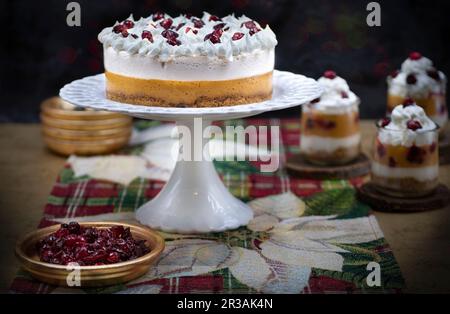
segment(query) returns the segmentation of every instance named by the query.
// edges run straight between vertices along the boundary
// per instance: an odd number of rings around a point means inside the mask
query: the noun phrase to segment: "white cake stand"
[[[253,217],[252,210],[244,203],[233,196],[223,184],[218,175],[212,162],[204,159],[200,161],[178,161],[171,177],[159,194],[153,199],[139,208],[136,214],[137,219],[145,225],[168,232],[187,233],[194,233],[217,232],[234,229],[247,224]],[[105,79],[103,74],[83,78],[66,85],[60,90],[60,97],[77,106],[122,113],[140,118],[167,121],[176,121],[177,125],[189,128],[195,140],[191,146],[191,152],[195,154],[201,153],[206,142],[201,135],[197,138],[194,134],[203,134],[204,129],[213,121],[241,118],[259,114],[264,112],[283,109],[304,104],[321,96],[322,90],[315,80],[299,75],[288,72],[274,71],[274,87],[272,99],[264,102],[237,106],[206,108],[171,108],[140,106],[116,102],[106,99],[105,92]],[[202,118],[202,130],[194,131],[194,118]]]

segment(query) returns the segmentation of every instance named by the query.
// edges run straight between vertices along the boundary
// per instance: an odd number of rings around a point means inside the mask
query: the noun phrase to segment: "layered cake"
[[[378,122],[378,133],[375,142],[374,156],[372,166],[372,181],[384,192],[391,195],[403,197],[427,195],[437,187],[439,167],[438,156],[438,127],[426,114],[422,107],[415,104],[413,100],[409,99],[402,105],[395,107],[390,118],[386,118]]]
[[[442,128],[446,123],[448,119],[448,113],[446,103],[446,87],[447,79],[444,73],[435,68],[431,60],[423,56],[417,52],[413,52],[403,63],[400,70],[395,71],[387,78],[388,86],[388,95],[387,99],[388,109],[390,113],[397,105],[401,104],[408,98],[413,98],[417,105],[421,106],[429,117]]]
[[[226,106],[258,102],[270,99],[272,94],[272,74],[274,67],[274,49],[277,43],[276,37],[268,25],[264,27],[257,22],[245,16],[237,17],[231,15],[220,18],[205,12],[201,18],[185,14],[174,18],[166,14],[158,13],[135,21],[132,16],[125,20],[101,31],[98,38],[103,45],[106,82],[106,94],[109,99],[121,102],[152,106],[175,107],[203,107]]]
[[[359,108],[359,99],[350,89],[346,81],[342,78],[338,76],[332,71],[327,71],[317,82],[324,88],[324,92],[320,98],[313,101],[302,108],[300,149],[303,157],[308,161],[315,164],[326,165],[336,165],[348,163],[353,160],[360,154]]]

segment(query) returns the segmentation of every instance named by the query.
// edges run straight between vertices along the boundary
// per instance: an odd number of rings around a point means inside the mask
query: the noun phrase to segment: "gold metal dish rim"
[[[135,259],[123,262],[113,264],[88,266],[80,266],[80,270],[91,271],[112,269],[141,264],[148,262],[160,255],[163,251],[165,247],[165,240],[157,232],[146,227],[136,225],[127,223],[117,222],[78,222],[82,226],[102,227],[107,228],[116,225],[120,225],[126,227],[130,227],[131,231],[138,229],[139,230],[150,237],[155,239],[155,247],[151,248],[151,251],[145,255]],[[35,242],[45,236],[57,230],[60,226],[60,224],[55,225],[39,229],[29,233],[22,237],[16,244],[15,253],[18,259],[23,263],[27,263],[50,270],[60,270],[67,271],[67,266],[65,265],[52,264],[36,260],[28,256],[23,249],[23,245],[31,241]]]

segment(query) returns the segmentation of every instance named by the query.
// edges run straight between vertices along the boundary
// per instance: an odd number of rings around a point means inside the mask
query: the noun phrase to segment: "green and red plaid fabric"
[[[350,180],[331,180],[327,181],[307,180],[288,175],[283,169],[275,173],[260,173],[257,162],[229,162],[223,161],[214,163],[224,183],[235,196],[247,202],[269,196],[291,192],[305,201],[306,205],[305,217],[326,217],[334,215],[332,219],[350,220],[359,218],[370,219],[370,209],[355,199],[354,188],[366,181],[368,177],[361,177]],[[126,187],[119,184],[83,177],[76,178],[68,163],[61,171],[48,199],[42,220],[39,227],[55,224],[54,218],[68,218],[106,214],[133,212],[143,204],[156,196],[164,185],[164,182],[137,178]],[[343,250],[336,250],[338,257],[342,259],[342,269],[336,270],[318,267],[308,267],[307,278],[299,293],[397,293],[403,288],[404,283],[399,267],[386,241],[382,238],[364,243],[333,244]],[[232,267],[221,267],[201,274],[183,273],[159,278],[151,277],[118,286],[103,288],[81,290],[90,293],[139,293],[143,292],[158,293],[256,293],[261,291],[247,284]],[[233,231],[203,235],[192,241],[214,241],[228,249],[238,248],[258,251],[262,242],[269,236],[265,233],[255,232],[244,227]],[[224,122],[228,124],[251,125],[280,125],[283,148],[281,160],[299,152],[299,136],[300,130],[299,119],[244,119]],[[20,271],[11,286],[11,293],[47,293],[58,292],[58,288],[41,283],[31,278],[27,273]],[[382,287],[369,287],[366,282],[367,272],[366,265],[373,260],[381,265],[382,277]],[[138,121],[135,126],[140,129],[153,126],[156,122]],[[282,267],[276,262],[264,256],[265,261],[274,269]],[[268,291],[285,292],[282,288],[275,288]],[[173,235],[167,241],[176,241],[177,237]],[[128,153],[135,151],[130,149]]]

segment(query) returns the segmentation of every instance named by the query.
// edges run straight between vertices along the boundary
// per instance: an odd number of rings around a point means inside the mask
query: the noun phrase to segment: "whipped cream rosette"
[[[446,87],[447,79],[445,74],[435,68],[432,61],[417,52],[413,52],[403,63],[400,70],[394,72],[387,78],[388,88],[388,112],[390,112],[398,105],[403,103],[405,99],[412,98],[417,104],[423,108],[428,116],[441,127],[445,125],[448,119],[448,115],[446,103]]]
[[[302,108],[302,124],[300,149],[304,158],[313,163],[328,165],[343,164],[350,162],[358,156],[360,152],[359,109],[358,110],[359,99],[350,89],[346,81],[342,78],[338,76],[332,71],[326,71],[323,76],[317,82],[323,87],[324,92],[320,98],[315,100]]]

